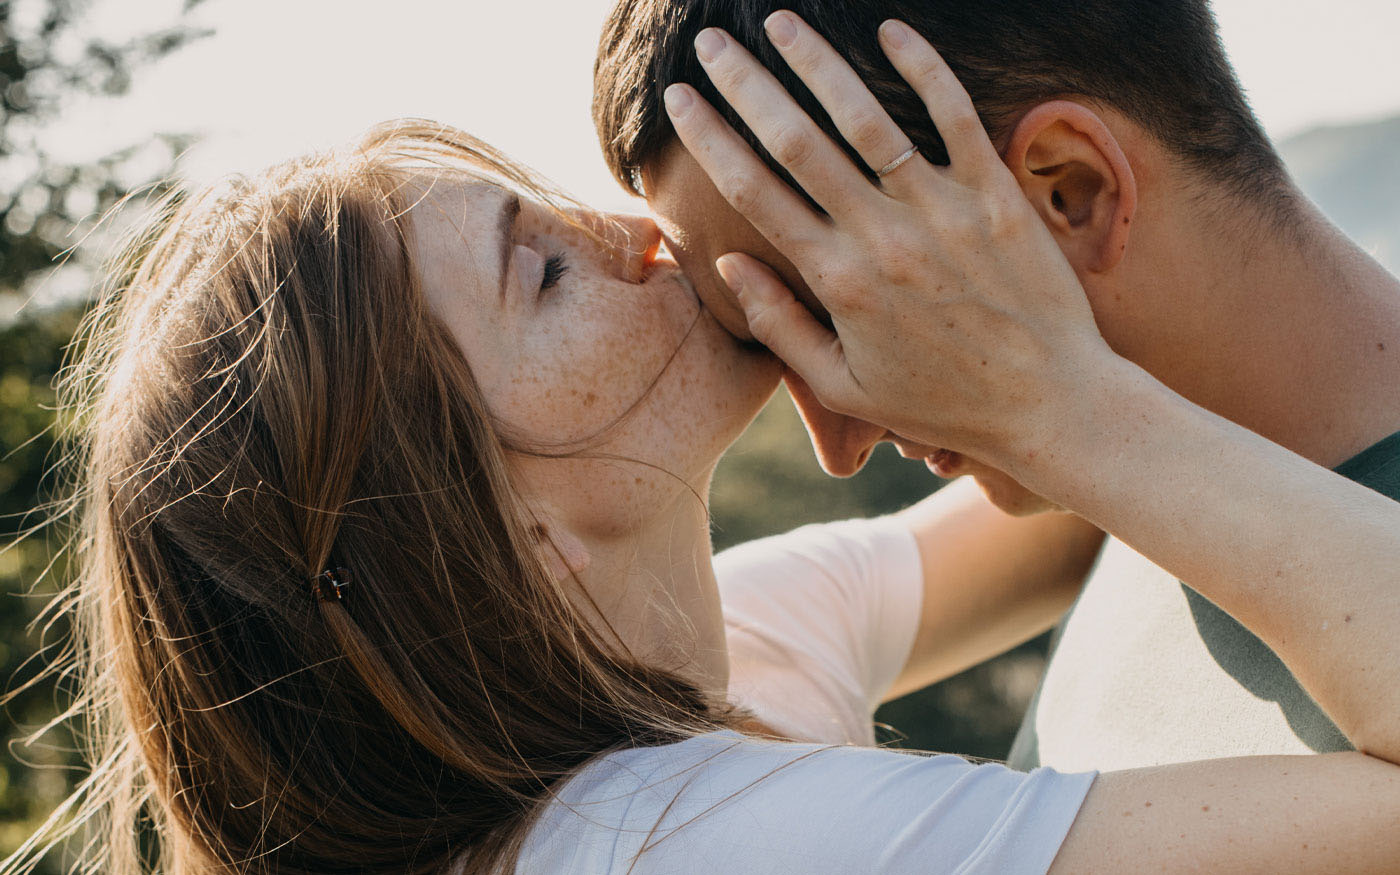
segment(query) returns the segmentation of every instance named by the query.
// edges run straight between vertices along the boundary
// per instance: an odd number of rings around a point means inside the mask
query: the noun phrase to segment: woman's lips
[[[958,471],[963,467],[964,459],[960,453],[945,449],[940,449],[925,458],[926,465],[932,473],[943,479],[953,479],[958,476]]]
[[[649,284],[659,281],[668,281],[674,283],[684,290],[691,299],[695,301],[701,310],[705,309],[704,301],[698,293],[696,286],[677,263],[668,257],[663,256],[652,262],[641,282]]]

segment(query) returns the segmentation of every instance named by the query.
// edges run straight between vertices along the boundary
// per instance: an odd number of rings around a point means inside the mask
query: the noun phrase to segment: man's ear
[[[1114,268],[1125,254],[1136,207],[1137,187],[1131,166],[1120,144],[1097,113],[1088,107],[1065,99],[1038,104],[1016,124],[1003,157],[1028,198],[1056,238],[1072,265],[1078,270],[1103,273]]]
[[[558,582],[581,574],[591,562],[591,555],[581,540],[572,532],[557,522],[554,517],[538,509],[533,509],[534,525],[532,530],[551,575]]]
[[[805,382],[789,369],[784,376],[785,383],[810,436],[817,459],[825,472],[833,477],[846,478],[859,472],[868,460],[874,447],[889,435],[886,429],[866,421],[834,413],[820,403]]]

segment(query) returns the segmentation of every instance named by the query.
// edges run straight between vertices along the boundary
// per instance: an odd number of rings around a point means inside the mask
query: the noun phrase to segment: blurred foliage
[[[65,575],[51,532],[14,543],[21,530],[40,523],[44,511],[35,507],[47,498],[53,483],[45,476],[55,458],[51,427],[55,400],[52,385],[64,348],[76,326],[78,313],[70,308],[0,328],[0,546],[0,659],[7,690],[35,676],[48,654],[38,653],[42,641],[59,642],[67,629],[61,623],[42,636],[27,630]],[[77,761],[72,740],[64,727],[49,732],[35,745],[19,745],[17,740],[47,723],[64,702],[50,682],[28,687],[7,703],[0,721],[11,756],[4,758],[0,777],[0,852],[9,853],[67,794]]]
[[[820,470],[794,406],[784,391],[780,391],[721,462],[712,493],[715,547],[719,549],[812,523],[893,513],[920,501],[944,484],[919,461],[903,460],[890,444],[880,446],[860,474],[847,480],[832,479]],[[882,724],[880,739],[902,747],[1004,759],[1043,669],[1046,637],[953,678],[885,705],[875,715]]]
[[[149,161],[132,161],[154,143],[144,141],[76,165],[53,159],[42,147],[42,130],[78,95],[116,96],[128,91],[134,70],[179,48],[202,34],[187,27],[174,26],[119,42],[84,36],[80,26],[86,0],[0,0],[0,294],[18,292],[74,241],[74,229],[89,222],[128,190],[152,181],[131,178],[132,163],[144,168]],[[179,135],[153,135],[154,142],[166,155],[166,164],[189,140]]]
[[[84,0],[0,0],[0,674],[6,690],[16,690],[40,671],[65,631],[61,624],[46,630],[29,628],[65,574],[57,528],[40,526],[31,538],[20,535],[43,521],[53,495],[55,378],[84,307],[81,299],[33,304],[34,291],[53,281],[67,250],[121,197],[169,172],[176,154],[190,139],[177,135],[153,135],[149,140],[78,163],[56,159],[43,148],[43,131],[76,97],[117,97],[128,90],[135,70],[174,51],[201,35],[180,23],[116,42],[83,33]],[[62,726],[27,746],[19,740],[50,721],[67,700],[51,681],[24,688],[0,713],[0,726],[10,755],[0,761],[0,857],[16,847],[68,792],[77,762],[72,739]],[[90,274],[81,251],[63,269],[82,280]],[[58,861],[50,861],[40,872],[59,872]]]

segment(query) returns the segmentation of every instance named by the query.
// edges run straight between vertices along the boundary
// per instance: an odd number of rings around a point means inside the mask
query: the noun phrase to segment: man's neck
[[[1166,331],[1159,325],[1143,364],[1166,383],[1198,403],[1325,466],[1334,467],[1400,428],[1400,282],[1336,229],[1311,204],[1301,200],[1288,222],[1205,221],[1196,225],[1166,263],[1154,284],[1176,310]]]

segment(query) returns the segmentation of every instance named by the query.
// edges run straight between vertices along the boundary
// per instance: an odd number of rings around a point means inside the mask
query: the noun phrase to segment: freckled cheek
[[[497,416],[530,439],[557,443],[588,439],[611,425],[649,391],[654,380],[661,374],[679,339],[645,320],[622,319],[609,323],[592,316],[567,329],[558,325],[533,337],[513,372],[506,376],[495,397],[488,400]]]

